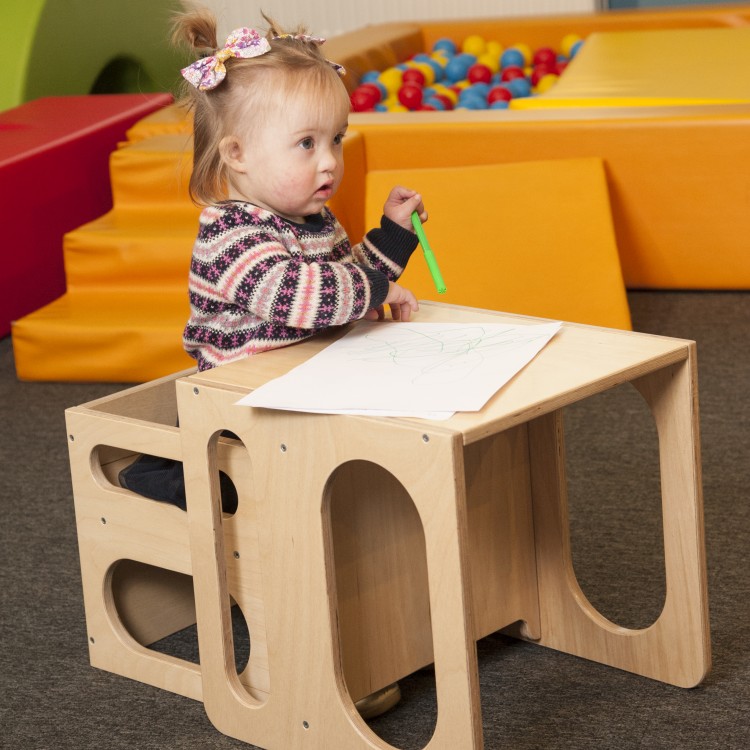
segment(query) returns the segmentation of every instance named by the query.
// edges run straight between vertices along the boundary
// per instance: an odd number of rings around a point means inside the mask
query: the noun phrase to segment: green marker
[[[415,210],[410,217],[416,234],[422,247],[425,259],[438,293],[445,294],[447,290],[444,282],[435,256],[431,249],[418,214]]]

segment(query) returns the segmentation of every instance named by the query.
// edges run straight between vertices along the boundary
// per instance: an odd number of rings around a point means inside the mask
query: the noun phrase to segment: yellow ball
[[[486,50],[486,42],[480,35],[471,35],[464,40],[462,46],[462,51],[465,53],[471,54],[477,57],[481,56]]]
[[[510,46],[519,51],[524,55],[525,65],[530,65],[533,57],[533,54],[531,49],[527,44],[523,43],[516,43]]]
[[[562,54],[569,58],[572,48],[577,42],[581,40],[581,37],[575,34],[571,33],[563,37],[560,47]]]
[[[417,62],[413,64],[413,68],[414,67],[422,72],[425,78],[425,85],[432,85],[435,79],[435,70],[431,64],[424,62]]]
[[[492,54],[487,52],[478,57],[478,63],[482,64],[486,66],[494,73],[498,72],[500,68],[499,55]]]
[[[540,78],[537,84],[536,89],[537,93],[543,93],[551,89],[556,83],[558,79],[558,76],[554,74],[547,74]]]
[[[502,44],[496,41],[488,41],[486,47],[486,54],[496,55],[498,59],[502,54],[504,48]]]
[[[433,86],[434,90],[439,94],[443,95],[447,97],[451,100],[454,105],[458,102],[458,94],[452,89],[442,84],[438,83]]]
[[[384,85],[389,93],[396,93],[402,84],[402,70],[393,67],[387,69],[379,74],[378,81]]]

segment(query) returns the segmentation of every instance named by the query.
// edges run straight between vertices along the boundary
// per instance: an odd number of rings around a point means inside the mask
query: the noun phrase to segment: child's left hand
[[[384,215],[395,223],[410,231],[414,231],[411,219],[411,214],[416,210],[422,222],[427,221],[428,215],[424,207],[421,195],[415,191],[401,186],[396,186],[391,191],[385,203],[383,211]]]

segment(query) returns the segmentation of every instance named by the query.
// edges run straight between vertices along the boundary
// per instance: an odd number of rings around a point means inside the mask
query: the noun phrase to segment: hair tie
[[[225,61],[231,57],[244,58],[250,58],[262,55],[268,52],[271,48],[267,39],[261,36],[256,30],[243,27],[231,32],[222,48],[213,55],[199,59],[181,71],[182,76],[192,85],[202,91],[214,89],[224,80],[226,73]]]
[[[327,39],[303,34],[290,34],[286,33],[280,35],[274,36],[273,40],[291,39],[315,44],[319,46],[323,45]],[[338,75],[343,77],[346,73],[344,66],[329,60],[325,60],[338,74]]]

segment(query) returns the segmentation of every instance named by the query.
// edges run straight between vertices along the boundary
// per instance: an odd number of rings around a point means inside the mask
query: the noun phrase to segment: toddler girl
[[[191,314],[184,333],[184,346],[202,371],[253,354],[297,342],[327,328],[363,318],[382,318],[384,304],[390,305],[392,318],[406,320],[419,308],[413,294],[396,283],[417,243],[410,217],[415,210],[427,220],[421,197],[412,190],[395,186],[385,202],[381,227],[370,231],[361,243],[352,247],[344,230],[325,204],[339,187],[343,174],[343,140],[348,126],[349,96],[341,80],[343,69],[321,55],[322,40],[301,32],[282,33],[271,20],[267,37],[247,27],[233,31],[222,48],[216,49],[216,21],[208,11],[192,11],[180,16],[175,28],[175,41],[186,40],[196,51],[211,52],[183,70],[194,115],[194,165],[189,189],[195,202],[204,206],[189,275]]]
[[[173,40],[186,42],[205,55],[182,71],[194,117],[194,163],[189,189],[194,201],[203,207],[189,275],[190,316],[184,331],[184,346],[202,370],[299,341],[325,329],[362,318],[383,318],[383,305],[389,305],[393,319],[407,320],[418,307],[413,293],[395,283],[417,244],[410,217],[413,211],[428,219],[420,196],[412,190],[396,186],[387,198],[380,228],[371,230],[360,244],[352,247],[344,230],[325,204],[338,188],[343,174],[342,141],[346,132],[350,100],[340,77],[342,68],[326,60],[319,50],[323,40],[307,36],[302,30],[285,35],[268,18],[271,28],[265,38],[252,29],[236,29],[217,51],[215,17],[206,10],[192,10],[177,17]],[[182,463],[145,455],[121,472],[120,485],[144,496],[186,508]],[[222,474],[222,504],[227,513],[236,509],[237,497],[231,482]]]

